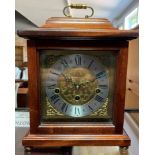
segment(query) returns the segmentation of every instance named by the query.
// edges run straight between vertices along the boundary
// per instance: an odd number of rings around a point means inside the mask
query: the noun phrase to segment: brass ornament
[[[63,99],[67,102],[73,105],[82,105],[86,103],[92,99],[96,94],[95,90],[97,89],[97,81],[94,74],[89,70],[85,68],[81,67],[76,67],[78,68],[72,68],[66,69],[62,75],[61,74],[58,80],[58,86],[60,89],[60,94]]]
[[[89,116],[99,116],[103,118],[109,118],[110,116],[108,114],[108,98],[106,98],[106,99],[102,106],[96,111]]]
[[[46,108],[47,106],[46,111],[46,115],[47,117],[58,116],[62,116],[65,114],[61,113],[54,108],[50,103],[47,98],[46,96]]]
[[[45,61],[46,65],[49,67],[53,65],[54,63],[55,65],[55,62],[62,56],[60,55],[51,55],[47,57]]]
[[[85,19],[86,18],[92,17],[94,13],[94,9],[92,7],[88,6],[85,4],[71,4],[69,5],[65,7],[64,6],[63,13],[66,17],[72,17],[72,16],[67,14],[66,11],[66,9],[70,8],[73,9],[90,9],[91,10],[91,14],[89,15],[85,15]]]

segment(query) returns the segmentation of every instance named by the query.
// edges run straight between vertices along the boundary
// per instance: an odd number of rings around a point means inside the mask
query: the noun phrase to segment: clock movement
[[[134,39],[138,36],[138,32],[134,30],[119,30],[113,27],[109,20],[101,18],[73,18],[65,17],[60,18],[49,18],[43,26],[39,28],[18,31],[18,35],[27,39],[28,53],[29,88],[30,127],[29,131],[24,137],[22,142],[25,147],[38,147],[87,146],[117,146],[126,147],[130,145],[130,139],[123,130],[124,112],[125,93],[126,87],[126,79],[128,52],[128,44],[129,40]]]

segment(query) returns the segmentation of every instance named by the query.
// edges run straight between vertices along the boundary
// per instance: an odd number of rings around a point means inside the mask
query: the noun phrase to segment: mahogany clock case
[[[28,47],[29,55],[28,53],[29,67],[29,85],[30,91],[29,89],[30,107],[30,132],[35,134],[37,130],[38,133],[54,134],[79,134],[80,129],[80,134],[83,133],[91,134],[92,133],[118,133],[122,133],[123,129],[124,102],[125,94],[126,73],[127,59],[127,50],[128,42],[114,42],[113,44],[110,42],[106,42],[101,40],[97,41],[96,40],[88,41],[82,40],[84,41],[70,40],[61,40],[61,48],[60,45],[59,40],[41,40],[37,41],[28,41]],[[116,71],[114,95],[113,104],[113,123],[93,123],[89,122],[88,124],[84,123],[75,123],[71,122],[66,124],[64,128],[64,122],[58,124],[54,123],[45,123],[41,122],[41,109],[40,104],[41,106],[40,100],[41,96],[40,95],[40,76],[39,69],[40,71],[39,58],[39,51],[42,49],[46,49],[63,50],[67,50],[71,49],[71,52],[76,50],[89,51],[90,53],[95,50],[99,53],[103,53],[105,51],[111,51],[116,52]],[[98,130],[95,129],[98,125]],[[63,130],[61,130],[62,128],[63,126]]]
[[[28,57],[29,79],[29,97],[30,119],[30,130],[28,134],[24,137],[23,142],[23,146],[45,147],[54,146],[63,146],[86,145],[109,145],[130,146],[130,140],[128,136],[123,132],[124,110],[126,83],[127,64],[128,56],[128,40],[136,38],[138,35],[137,31],[120,31],[114,28],[107,28],[111,26],[105,26],[107,30],[104,30],[102,26],[106,23],[104,19],[95,19],[96,25],[94,29],[89,25],[90,21],[94,22],[94,19],[81,19],[78,21],[74,19],[64,19],[62,26],[61,23],[55,25],[51,23],[46,23],[47,29],[46,27],[33,30],[18,31],[18,34],[22,37],[28,38],[27,44],[28,48]],[[103,55],[107,52],[113,53],[115,56],[115,72],[113,89],[112,94],[113,94],[111,120],[109,121],[89,121],[89,117],[84,120],[76,121],[71,120],[66,122],[64,120],[50,121],[51,122],[42,121],[41,92],[40,64],[40,54],[48,50],[52,54],[56,53],[56,51],[62,51],[63,54],[69,53],[70,54],[74,53],[81,54],[88,53],[86,54],[93,55],[94,50],[96,55]],[[66,20],[73,20],[74,29],[68,27],[68,24],[65,24]],[[79,28],[80,22],[87,21],[86,27]],[[53,28],[48,28],[49,25],[56,26]],[[60,24],[62,27],[60,29]]]

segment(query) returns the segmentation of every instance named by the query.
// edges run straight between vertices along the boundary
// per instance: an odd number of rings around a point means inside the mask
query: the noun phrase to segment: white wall
[[[15,14],[15,31],[16,33],[18,29],[22,29],[33,28],[37,26],[34,24],[19,13],[16,11]]]

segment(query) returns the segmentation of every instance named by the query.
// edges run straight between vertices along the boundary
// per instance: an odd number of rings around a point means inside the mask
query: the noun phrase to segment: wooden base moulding
[[[40,147],[38,148],[49,147],[55,147],[74,146],[115,146],[128,147],[130,144],[132,142],[124,130],[123,134],[118,134],[100,135],[102,134],[94,135],[66,135],[58,134],[60,135],[38,134],[31,134],[28,132],[23,139],[23,141],[22,142],[25,147],[30,147],[35,148]]]

